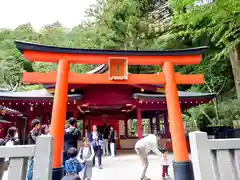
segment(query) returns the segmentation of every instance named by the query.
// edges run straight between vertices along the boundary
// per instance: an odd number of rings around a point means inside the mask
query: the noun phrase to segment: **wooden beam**
[[[110,58],[127,58],[129,66],[130,65],[160,65],[164,63],[165,61],[169,61],[176,65],[198,64],[200,63],[202,59],[202,55],[200,54],[189,55],[157,56],[129,56],[131,55],[125,56],[120,55],[118,56],[114,55],[110,55],[88,54],[77,54],[57,53],[45,52],[41,52],[26,50],[23,54],[29,61],[46,62],[51,62],[56,63],[60,60],[63,59],[69,61],[69,63],[90,64],[108,64],[109,57]]]
[[[79,74],[74,72],[70,72],[69,74],[68,83],[71,84],[165,84],[165,78],[163,73],[155,74],[129,74],[128,76],[128,80],[109,80],[108,75],[107,73],[101,74]],[[57,73],[55,72],[44,73],[32,72],[24,72],[23,75],[23,82],[25,83],[29,83],[50,84],[55,84],[56,82],[56,77]],[[204,76],[202,75],[183,75],[176,73],[176,83],[179,84],[202,84],[206,81],[204,81]]]
[[[177,84],[204,84],[205,82],[204,75],[200,74],[193,74],[183,75],[179,73],[176,73],[175,71],[176,83]]]

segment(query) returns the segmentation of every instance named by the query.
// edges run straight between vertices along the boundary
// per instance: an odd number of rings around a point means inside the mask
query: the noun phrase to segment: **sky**
[[[39,30],[43,25],[50,24],[54,22],[59,21],[63,26],[71,28],[81,23],[85,16],[85,11],[90,5],[95,3],[97,0],[0,0],[0,28],[9,28],[13,29],[22,24],[31,23],[34,29]]]

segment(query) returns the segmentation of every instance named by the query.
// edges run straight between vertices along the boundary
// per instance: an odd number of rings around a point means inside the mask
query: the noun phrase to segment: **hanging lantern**
[[[33,111],[33,107],[31,105],[30,110],[31,111]]]

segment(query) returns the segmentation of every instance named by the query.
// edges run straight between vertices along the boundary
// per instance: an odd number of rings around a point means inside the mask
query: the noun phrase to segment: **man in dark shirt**
[[[109,154],[109,145],[108,141],[110,140],[108,140],[109,136],[109,132],[110,134],[109,130],[109,126],[108,128],[107,124],[104,124],[103,133],[103,154],[104,156],[108,156]]]
[[[30,132],[28,139],[30,145],[35,144],[36,144],[36,140],[39,135],[40,137],[40,129],[41,127],[40,120],[36,119],[33,119],[31,124],[32,126],[32,130]]]
[[[40,136],[40,130],[41,126],[40,121],[41,120],[35,119],[31,121],[32,131],[31,129],[30,133],[28,137],[28,141],[30,145],[35,144],[36,144],[37,137]],[[27,180],[32,180],[33,172],[33,159],[32,157],[29,161],[29,165],[28,169]]]
[[[67,152],[70,147],[74,147],[78,149],[78,140],[82,139],[81,138],[81,133],[79,129],[77,127],[77,120],[73,117],[68,120],[69,126],[69,127],[65,129],[64,140],[64,157],[63,162],[64,164],[67,159],[68,159]]]

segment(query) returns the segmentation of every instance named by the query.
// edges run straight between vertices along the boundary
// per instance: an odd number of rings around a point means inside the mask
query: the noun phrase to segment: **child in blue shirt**
[[[79,175],[79,172],[81,172],[82,168],[81,164],[77,158],[78,152],[78,150],[76,148],[72,147],[68,149],[67,153],[70,158],[71,159],[66,160],[64,167],[66,175],[61,179],[64,180],[71,180],[75,177]]]

